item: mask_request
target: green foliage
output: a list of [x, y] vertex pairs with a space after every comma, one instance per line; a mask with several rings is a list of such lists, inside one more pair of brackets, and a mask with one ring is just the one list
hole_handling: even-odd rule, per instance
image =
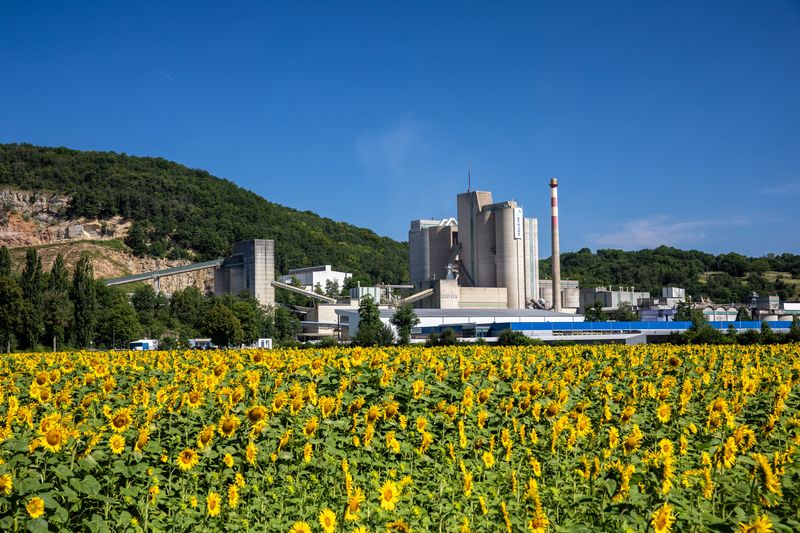
[[609, 315], [609, 319], [622, 322], [630, 322], [638, 320], [638, 315], [633, 309], [632, 305], [627, 302], [621, 302], [616, 310], [612, 311]]
[[22, 330], [24, 346], [32, 350], [36, 347], [44, 331], [43, 314], [43, 298], [44, 284], [41, 259], [34, 248], [29, 248], [26, 253], [26, 266], [21, 275], [20, 282], [25, 302], [23, 312], [23, 326]]
[[74, 305], [74, 332], [77, 344], [81, 346], [89, 346], [93, 339], [97, 317], [96, 312], [96, 288], [93, 273], [93, 269], [90, 257], [84, 254], [79, 260], [75, 268], [70, 295]]
[[129, 341], [136, 339], [141, 335], [142, 329], [137, 312], [130, 304], [126, 293], [121, 289], [111, 287], [104, 296], [103, 301], [100, 307], [97, 336], [98, 344], [114, 348], [120, 347], [127, 348]]
[[417, 325], [420, 321], [411, 304], [403, 304], [397, 308], [396, 312], [390, 320], [391, 324], [397, 328], [399, 340], [399, 344], [408, 344], [410, 340], [411, 331], [413, 327]]
[[426, 338], [425, 346], [429, 347], [438, 346], [452, 346], [458, 344], [458, 339], [454, 330], [448, 328], [442, 331], [440, 334], [432, 333]]
[[24, 303], [22, 291], [14, 279], [8, 276], [2, 276], [0, 279], [0, 343], [2, 343], [2, 349], [9, 353], [14, 340], [14, 334], [22, 316], [22, 310]]
[[50, 274], [47, 285], [47, 290], [55, 292], [60, 292], [67, 293], [69, 290], [69, 277], [62, 254], [59, 253], [55, 259]]
[[159, 158], [136, 157], [108, 152], [85, 152], [61, 148], [37, 147], [25, 144], [0, 144], [0, 184], [33, 191], [47, 190], [71, 195], [70, 215], [92, 218], [105, 218], [118, 215], [135, 222], [127, 241], [137, 254], [147, 253], [174, 258], [212, 259], [229, 254], [235, 241], [257, 238], [275, 239], [275, 265], [278, 272], [312, 264], [331, 264], [369, 280], [396, 283], [408, 280], [407, 245], [352, 225], [327, 219], [307, 211], [299, 211], [272, 203], [223, 179]]
[[8, 248], [5, 245], [0, 248], [0, 277], [11, 277], [11, 260]]
[[360, 346], [383, 346], [392, 344], [394, 341], [394, 335], [390, 328], [381, 322], [379, 307], [374, 303], [371, 296], [367, 295], [361, 299], [359, 310], [359, 317], [358, 330], [352, 340], [353, 343]]
[[607, 320], [607, 317], [602, 307], [602, 302], [596, 300], [592, 306], [587, 306], [584, 313], [584, 318], [586, 322], [599, 322]]
[[498, 336], [497, 345], [502, 346], [523, 346], [540, 345], [545, 344], [539, 339], [535, 339], [527, 336], [523, 333], [518, 331], [513, 331], [510, 329], [504, 329]]
[[[695, 250], [685, 251], [665, 246], [653, 249], [627, 252], [619, 250], [601, 249], [593, 253], [587, 248], [574, 252], [561, 253], [562, 278], [578, 280], [583, 287], [633, 285], [654, 295], [660, 295], [662, 286], [684, 287], [693, 298], [707, 297], [719, 303], [748, 302], [752, 290], [763, 294], [777, 294], [784, 301], [800, 296], [800, 285], [787, 283], [781, 280], [770, 281], [762, 274], [766, 271], [785, 272], [796, 278], [800, 276], [800, 255], [790, 254], [771, 254], [762, 258], [748, 258], [739, 254], [724, 254], [716, 256]], [[540, 261], [541, 272], [550, 272], [550, 259]]]
[[273, 338], [274, 342], [281, 345], [285, 345], [295, 341], [297, 336], [302, 329], [299, 318], [287, 308], [280, 306], [276, 306], [272, 314], [271, 324], [268, 324], [269, 337]]
[[749, 321], [752, 319], [751, 314], [747, 307], [741, 306], [743, 307], [739, 307], [737, 312], [736, 321]]
[[218, 300], [211, 308], [208, 312], [204, 322], [204, 329], [211, 339], [214, 344], [224, 347], [236, 345], [242, 343], [243, 333], [241, 323], [232, 310]]

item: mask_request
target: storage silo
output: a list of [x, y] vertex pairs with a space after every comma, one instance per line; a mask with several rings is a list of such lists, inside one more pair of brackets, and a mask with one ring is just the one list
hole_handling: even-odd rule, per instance
[[497, 286], [507, 287], [507, 294], [508, 308], [513, 309], [525, 308], [525, 253], [523, 237], [523, 221], [522, 210], [513, 202], [508, 202], [494, 207], [495, 227], [496, 269]]
[[416, 220], [411, 222], [411, 226], [409, 232], [409, 266], [411, 282], [414, 283], [430, 279], [430, 244], [429, 233], [425, 227], [427, 223], [432, 221]]

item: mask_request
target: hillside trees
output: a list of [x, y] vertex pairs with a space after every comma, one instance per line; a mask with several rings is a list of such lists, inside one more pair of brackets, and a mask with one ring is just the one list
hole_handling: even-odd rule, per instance
[[97, 318], [96, 313], [96, 290], [91, 261], [87, 255], [83, 255], [79, 260], [74, 271], [70, 296], [74, 306], [74, 333], [76, 341], [79, 346], [89, 346], [93, 338]]

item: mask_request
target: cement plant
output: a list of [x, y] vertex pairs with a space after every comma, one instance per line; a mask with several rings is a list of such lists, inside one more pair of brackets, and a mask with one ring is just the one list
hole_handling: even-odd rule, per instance
[[[236, 242], [231, 257], [105, 280], [108, 286], [150, 281], [158, 292], [162, 278], [203, 270], [213, 270], [213, 294], [217, 296], [247, 292], [265, 307], [276, 307], [275, 290], [285, 290], [311, 300], [311, 306], [288, 306], [301, 318], [300, 340], [315, 342], [326, 338], [347, 343], [358, 333], [362, 300], [367, 296], [377, 305], [382, 323], [396, 331], [390, 322], [400, 305], [411, 304], [420, 322], [411, 330], [411, 343], [418, 343], [451, 330], [461, 342], [492, 342], [505, 330], [547, 343], [560, 342], [641, 344], [651, 342], [668, 342], [671, 334], [685, 332], [694, 326], [690, 320], [675, 320], [681, 307], [700, 316], [715, 330], [740, 333], [760, 329], [764, 323], [774, 332], [787, 332], [800, 314], [800, 302], [781, 302], [777, 296], [753, 294], [752, 300], [735, 305], [691, 300], [681, 287], [663, 287], [659, 296], [640, 291], [631, 286], [580, 287], [577, 280], [561, 279], [558, 182], [554, 177], [549, 182], [552, 271], [540, 273], [539, 220], [525, 216], [524, 209], [513, 200], [495, 201], [491, 191], [468, 190], [455, 196], [455, 217], [444, 213], [442, 218], [411, 220], [408, 233], [409, 283], [352, 287], [347, 298], [324, 293], [321, 287], [343, 287], [352, 274], [335, 270], [332, 265], [310, 265], [275, 276], [274, 241], [265, 239]], [[622, 310], [633, 314], [630, 320], [597, 320], [590, 312], [601, 315]], [[271, 339], [259, 339], [259, 345], [271, 345]], [[744, 308], [749, 319], [740, 320]]]

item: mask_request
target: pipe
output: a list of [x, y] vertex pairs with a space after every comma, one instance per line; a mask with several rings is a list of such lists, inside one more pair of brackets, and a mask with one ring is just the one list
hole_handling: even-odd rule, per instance
[[557, 189], [558, 183], [556, 178], [552, 178], [550, 182], [551, 194], [551, 219], [552, 241], [552, 254], [551, 258], [552, 266], [552, 291], [553, 311], [558, 312], [562, 311], [561, 298], [560, 250], [558, 216], [558, 198]]

